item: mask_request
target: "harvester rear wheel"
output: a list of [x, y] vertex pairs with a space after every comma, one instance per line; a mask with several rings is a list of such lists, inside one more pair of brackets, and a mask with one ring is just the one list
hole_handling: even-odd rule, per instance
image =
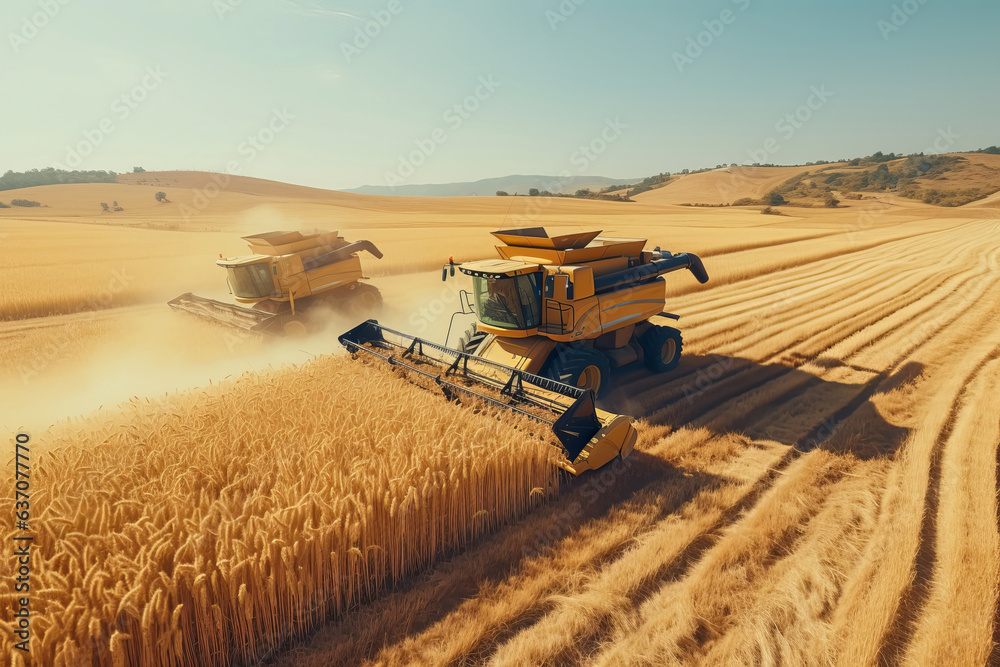
[[308, 329], [302, 321], [298, 319], [294, 319], [285, 323], [282, 328], [284, 335], [291, 337], [301, 337], [308, 334]]
[[474, 353], [481, 343], [487, 338], [489, 334], [478, 331], [477, 323], [472, 323], [460, 338], [457, 344], [457, 349], [463, 352], [470, 354]]
[[604, 354], [592, 348], [565, 346], [558, 346], [551, 354], [543, 373], [547, 377], [572, 386], [593, 390], [598, 397], [603, 396], [611, 385], [611, 372], [609, 360]]
[[639, 340], [644, 352], [644, 359], [648, 368], [655, 372], [667, 372], [676, 368], [680, 362], [682, 351], [682, 339], [681, 332], [671, 327], [653, 326]]
[[383, 301], [380, 291], [374, 286], [358, 283], [351, 290], [348, 297], [349, 301], [347, 306], [349, 313], [353, 316], [368, 318], [375, 317], [381, 309]]

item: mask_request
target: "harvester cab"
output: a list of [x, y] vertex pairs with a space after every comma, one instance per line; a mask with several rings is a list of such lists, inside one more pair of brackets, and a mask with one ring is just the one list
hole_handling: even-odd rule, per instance
[[499, 258], [457, 264], [451, 258], [441, 271], [444, 281], [459, 271], [472, 279], [472, 292], [462, 291], [460, 314], [475, 315], [478, 322], [451, 348], [389, 329], [372, 319], [340, 336], [340, 342], [356, 357], [387, 364], [415, 377], [420, 385], [440, 388], [450, 399], [461, 401], [469, 399], [525, 415], [548, 424], [564, 456], [559, 465], [574, 474], [602, 467], [619, 456], [628, 457], [639, 434], [628, 417], [599, 410], [595, 397], [609, 387], [612, 369], [642, 360], [656, 372], [676, 368], [681, 352], [680, 331], [648, 322], [651, 317], [664, 314], [666, 288], [662, 275], [687, 268], [702, 284], [708, 281], [707, 272], [697, 255], [643, 250], [645, 239], [600, 238], [600, 231], [551, 237], [542, 228], [493, 232], [503, 245], [498, 247]]
[[245, 307], [204, 298], [188, 293], [168, 302], [171, 307], [252, 332], [281, 335], [305, 330], [302, 316], [306, 310], [321, 301], [353, 313], [368, 315], [382, 302], [378, 289], [358, 282], [364, 277], [358, 252], [367, 251], [380, 260], [382, 253], [369, 241], [349, 242], [335, 232], [319, 232], [305, 236], [299, 232], [271, 232], [244, 237], [253, 255], [218, 259], [215, 264], [225, 269], [230, 292], [238, 303], [251, 306]]
[[455, 268], [472, 278], [472, 293], [462, 303], [474, 301], [475, 330], [467, 332], [459, 342], [463, 350], [519, 369], [603, 394], [610, 387], [611, 371], [643, 360], [651, 370], [662, 372], [674, 369], [680, 361], [682, 338], [678, 329], [651, 324], [649, 319], [660, 314], [676, 320], [676, 315], [665, 313], [666, 289], [663, 274], [688, 269], [701, 284], [710, 279], [698, 255], [644, 250], [645, 239], [600, 237], [600, 231], [549, 237], [543, 227], [493, 232], [503, 245], [496, 247], [501, 258], [446, 265], [443, 276], [446, 280]]

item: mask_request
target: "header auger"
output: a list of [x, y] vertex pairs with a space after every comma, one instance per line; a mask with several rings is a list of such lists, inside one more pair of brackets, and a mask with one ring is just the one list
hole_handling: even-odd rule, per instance
[[387, 362], [433, 382], [452, 399], [473, 398], [527, 415], [549, 424], [566, 457], [561, 466], [575, 474], [602, 466], [618, 456], [628, 456], [638, 436], [629, 418], [597, 410], [594, 400], [611, 389], [611, 370], [642, 362], [654, 372], [670, 372], [679, 364], [683, 342], [679, 330], [649, 322], [658, 314], [676, 320], [679, 316], [664, 312], [666, 300], [665, 274], [688, 269], [701, 284], [710, 279], [698, 255], [643, 250], [646, 240], [602, 237], [598, 231], [549, 237], [543, 227], [493, 232], [503, 245], [497, 247], [500, 258], [456, 264], [451, 260], [442, 268], [444, 281], [458, 271], [472, 278], [472, 294], [463, 291], [461, 314], [476, 314], [477, 322], [460, 338], [457, 350], [387, 329], [372, 319], [341, 336], [340, 341], [353, 354]]

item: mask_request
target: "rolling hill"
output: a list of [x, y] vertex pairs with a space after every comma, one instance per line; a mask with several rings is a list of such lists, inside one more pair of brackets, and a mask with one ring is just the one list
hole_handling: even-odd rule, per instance
[[342, 191], [362, 194], [396, 196], [442, 197], [495, 195], [496, 191], [505, 191], [511, 194], [527, 194], [531, 188], [558, 193], [573, 193], [580, 189], [597, 190], [615, 185], [635, 182], [642, 179], [614, 179], [605, 177], [580, 175], [567, 177], [536, 175], [513, 175], [509, 176], [484, 179], [478, 181], [442, 184], [404, 185], [393, 187], [387, 186], [369, 185]]

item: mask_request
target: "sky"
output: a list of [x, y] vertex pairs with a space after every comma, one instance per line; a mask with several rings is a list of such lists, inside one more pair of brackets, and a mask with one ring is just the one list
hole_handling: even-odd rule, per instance
[[326, 188], [465, 181], [511, 174], [597, 175], [623, 179], [731, 163], [797, 164], [888, 152], [949, 152], [1000, 144], [1000, 42], [995, 35], [1000, 6], [995, 0], [690, 0], [158, 0], [5, 0], [0, 11], [0, 171], [50, 167], [128, 171], [133, 168], [221, 171]]

